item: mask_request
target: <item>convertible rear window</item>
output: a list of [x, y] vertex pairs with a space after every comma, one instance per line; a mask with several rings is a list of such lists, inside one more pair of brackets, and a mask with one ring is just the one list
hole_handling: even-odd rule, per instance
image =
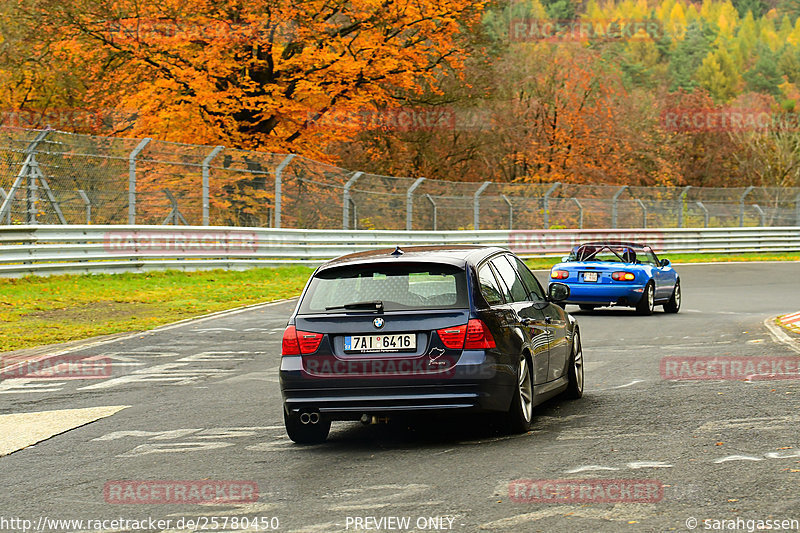
[[328, 269], [318, 273], [312, 280], [298, 311], [301, 314], [318, 313], [348, 306], [353, 310], [370, 310], [370, 302], [380, 302], [384, 310], [467, 308], [466, 271], [455, 266], [424, 263], [406, 263], [406, 264], [346, 266]]

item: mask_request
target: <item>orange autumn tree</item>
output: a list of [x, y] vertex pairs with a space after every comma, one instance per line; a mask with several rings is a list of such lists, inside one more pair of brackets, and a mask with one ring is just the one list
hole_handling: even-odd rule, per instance
[[[399, 106], [409, 94], [436, 93], [443, 78], [460, 75], [472, 26], [478, 23], [485, 2], [470, 0], [422, 1], [330, 0], [70, 0], [16, 0], [15, 22], [48, 36], [54, 57], [70, 66], [83, 83], [82, 105], [115, 116], [115, 133], [130, 137], [147, 137], [174, 142], [216, 145], [280, 153], [296, 153], [328, 161], [327, 146], [334, 140], [340, 142], [356, 135], [359, 129], [340, 120], [357, 120], [362, 109], [385, 109]], [[216, 210], [251, 214], [263, 224], [265, 204], [271, 201], [271, 189], [263, 176], [275, 168], [245, 159], [242, 167], [262, 173], [257, 179], [230, 172], [211, 184], [227, 198], [221, 204], [217, 195]], [[196, 193], [200, 169], [189, 170], [182, 178], [173, 172], [145, 171], [140, 187], [163, 203], [160, 190], [167, 186], [180, 197], [182, 183], [187, 197]]]
[[170, 141], [226, 145], [277, 152], [292, 152], [324, 158], [327, 141], [353, 135], [353, 127], [336, 128], [336, 121], [327, 121], [324, 128], [313, 126], [326, 115], [342, 108], [353, 109], [397, 106], [397, 95], [436, 89], [441, 75], [458, 71], [466, 54], [463, 30], [478, 21], [484, 2], [469, 0], [428, 1], [324, 0], [267, 0], [244, 2], [237, 0], [21, 0], [26, 22], [45, 25], [59, 36], [59, 53], [65, 58], [82, 61], [87, 103], [96, 107], [114, 107], [122, 114], [134, 112], [137, 119], [128, 135], [146, 135]]

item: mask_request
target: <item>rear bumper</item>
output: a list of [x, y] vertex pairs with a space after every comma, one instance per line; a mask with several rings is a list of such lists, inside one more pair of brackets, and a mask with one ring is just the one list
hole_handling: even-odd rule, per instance
[[280, 380], [285, 409], [291, 413], [316, 410], [335, 420], [356, 420], [364, 413], [372, 415], [459, 410], [490, 411], [504, 411], [508, 409], [515, 384], [514, 369], [503, 365], [499, 365], [485, 357], [484, 352], [465, 352], [457, 364], [442, 375], [403, 375], [371, 377], [339, 375], [331, 377], [313, 376], [302, 370], [300, 357], [283, 357], [281, 361]]
[[573, 283], [567, 283], [570, 289], [570, 297], [563, 303], [574, 304], [607, 305], [623, 305], [634, 306], [641, 300], [644, 290], [645, 285], [635, 284], [617, 285], [605, 284]]

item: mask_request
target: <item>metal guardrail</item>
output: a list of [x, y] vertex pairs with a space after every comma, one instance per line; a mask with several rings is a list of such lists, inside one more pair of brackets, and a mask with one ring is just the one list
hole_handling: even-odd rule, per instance
[[725, 252], [775, 252], [800, 251], [800, 227], [680, 229], [580, 230], [499, 230], [438, 232], [377, 230], [373, 231], [315, 230], [228, 227], [102, 226], [71, 225], [0, 226], [0, 276], [11, 277], [76, 273], [107, 273], [158, 270], [244, 269], [261, 266], [304, 265], [315, 266], [329, 259], [348, 253], [386, 247], [432, 244], [474, 244], [506, 247], [526, 258], [563, 255], [579, 243], [591, 240], [623, 240], [649, 244], [658, 252], [685, 252], [702, 253]]

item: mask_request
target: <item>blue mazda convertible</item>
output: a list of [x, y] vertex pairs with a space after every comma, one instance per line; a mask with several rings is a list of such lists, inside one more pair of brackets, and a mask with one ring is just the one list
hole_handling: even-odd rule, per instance
[[570, 289], [570, 296], [562, 303], [579, 305], [583, 311], [591, 311], [598, 307], [609, 306], [634, 307], [639, 315], [652, 315], [655, 305], [662, 305], [666, 313], [678, 313], [681, 303], [680, 278], [667, 259], [659, 259], [649, 246], [625, 242], [605, 241], [585, 243], [574, 248], [569, 255], [551, 269], [550, 282], [567, 284]]

